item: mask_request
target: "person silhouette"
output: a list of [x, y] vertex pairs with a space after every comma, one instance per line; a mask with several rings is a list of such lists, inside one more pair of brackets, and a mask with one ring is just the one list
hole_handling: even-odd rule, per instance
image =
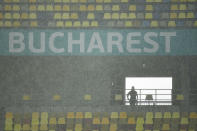
[[127, 95], [127, 99], [128, 99], [131, 106], [133, 106], [137, 105], [137, 101], [138, 97], [137, 92], [136, 93], [135, 89], [133, 85], [131, 91], [129, 91]]

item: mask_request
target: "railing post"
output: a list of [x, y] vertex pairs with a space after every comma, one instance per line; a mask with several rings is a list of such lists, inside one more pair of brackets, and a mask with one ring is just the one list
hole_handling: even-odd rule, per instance
[[141, 104], [141, 88], [140, 90], [140, 106]]
[[155, 89], [155, 103], [157, 106], [157, 89]]

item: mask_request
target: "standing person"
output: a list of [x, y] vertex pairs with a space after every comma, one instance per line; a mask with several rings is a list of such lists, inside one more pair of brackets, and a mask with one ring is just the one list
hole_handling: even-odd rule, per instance
[[138, 97], [137, 92], [136, 93], [135, 89], [133, 85], [131, 91], [129, 91], [127, 95], [127, 99], [128, 99], [131, 106], [133, 106], [137, 105], [137, 101]]

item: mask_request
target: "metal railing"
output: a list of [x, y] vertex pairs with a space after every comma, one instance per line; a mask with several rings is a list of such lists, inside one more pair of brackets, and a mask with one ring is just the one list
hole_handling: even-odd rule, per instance
[[[140, 105], [172, 105], [172, 89], [136, 89], [134, 90], [138, 92], [137, 96], [138, 95], [137, 103], [135, 104]], [[129, 100], [128, 101], [127, 96], [125, 96], [125, 103], [126, 105], [130, 105]], [[157, 93], [162, 91], [167, 91], [171, 93]], [[153, 98], [151, 99], [146, 99], [147, 95], [151, 96]], [[152, 93], [141, 93], [145, 91], [152, 91]], [[130, 91], [130, 89], [126, 89], [125, 92]], [[165, 99], [165, 95], [166, 96], [171, 97], [166, 99]], [[161, 96], [164, 96], [163, 100], [161, 97]], [[125, 95], [127, 95], [126, 93]]]

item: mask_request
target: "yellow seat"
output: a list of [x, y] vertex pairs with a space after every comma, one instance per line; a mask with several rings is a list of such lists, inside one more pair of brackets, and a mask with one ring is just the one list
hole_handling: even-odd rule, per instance
[[39, 113], [37, 112], [33, 112], [32, 115], [32, 119], [38, 119], [39, 117]]
[[76, 124], [75, 127], [75, 131], [82, 131], [82, 124]]
[[40, 130], [43, 131], [47, 131], [48, 129], [48, 125], [42, 124], [40, 126]]
[[17, 5], [13, 5], [13, 11], [19, 11], [20, 9], [21, 8]]
[[78, 14], [76, 13], [71, 13], [70, 18], [73, 19], [78, 19]]
[[37, 119], [32, 119], [31, 124], [34, 125], [39, 125], [39, 120]]
[[104, 19], [111, 19], [111, 13], [104, 13]]
[[152, 13], [145, 13], [145, 19], [152, 19]]
[[22, 13], [21, 16], [22, 19], [28, 19], [29, 17], [27, 13]]
[[1, 27], [5, 26], [3, 25], [3, 21], [0, 21], [0, 27]]
[[120, 13], [120, 19], [127, 19], [127, 13]]
[[54, 0], [55, 3], [60, 3], [62, 1], [60, 0]]
[[172, 118], [180, 118], [180, 113], [178, 112], [173, 112]]
[[128, 3], [128, 0], [121, 0], [122, 3]]
[[61, 100], [61, 96], [57, 94], [53, 95], [53, 98], [51, 98], [55, 101], [57, 101]]
[[96, 21], [92, 21], [91, 23], [91, 27], [97, 27], [98, 26], [98, 22]]
[[59, 5], [55, 5], [54, 8], [55, 11], [61, 11], [61, 6]]
[[87, 3], [87, 0], [80, 0], [80, 3]]
[[13, 19], [20, 19], [20, 14], [18, 13], [14, 13], [13, 15]]
[[95, 6], [93, 5], [88, 5], [87, 10], [90, 11], [94, 11], [95, 10]]
[[46, 11], [53, 11], [53, 6], [51, 5], [46, 5]]
[[29, 0], [30, 3], [34, 3], [38, 0]]
[[130, 21], [125, 21], [125, 27], [132, 27], [132, 22]]
[[12, 18], [11, 13], [5, 13], [4, 18], [7, 19], [11, 19]]
[[100, 124], [100, 119], [98, 117], [94, 117], [96, 118], [93, 118], [93, 124]]
[[73, 26], [74, 27], [80, 27], [81, 26], [81, 22], [79, 21], [74, 21]]
[[5, 126], [5, 130], [8, 131], [14, 130], [13, 129], [12, 124], [6, 124]]
[[177, 4], [173, 4], [172, 6], [171, 4], [171, 10], [178, 10], [178, 5]]
[[11, 21], [5, 21], [4, 26], [7, 27], [11, 27], [12, 25]]
[[129, 117], [128, 120], [128, 124], [135, 124], [135, 118], [133, 117]]
[[145, 120], [145, 124], [153, 124], [153, 119], [152, 118], [148, 118]]
[[104, 0], [104, 3], [111, 3], [111, 0]]
[[173, 19], [177, 18], [177, 13], [170, 13], [170, 18]]
[[[112, 19], [119, 19], [119, 13], [112, 13]], [[115, 100], [117, 100], [119, 96], [117, 93], [115, 96]], [[121, 96], [122, 96], [122, 95], [121, 94]]]
[[148, 11], [152, 11], [153, 10], [153, 6], [151, 5], [146, 5], [146, 6], [145, 10]]
[[86, 11], [86, 5], [80, 5], [79, 8], [80, 11]]
[[49, 124], [52, 125], [56, 125], [56, 117], [51, 117], [49, 120]]
[[31, 128], [32, 131], [38, 131], [39, 127], [38, 129], [38, 125], [32, 125]]
[[119, 11], [120, 9], [119, 5], [113, 5], [112, 7], [112, 11]]
[[5, 5], [4, 8], [5, 11], [11, 11], [12, 10], [11, 5]]
[[87, 18], [88, 19], [95, 19], [94, 13], [88, 13]]
[[67, 3], [71, 2], [69, 1], [71, 0], [62, 0], [62, 2]]
[[22, 128], [24, 130], [22, 131], [27, 131], [31, 130], [30, 125], [31, 124], [24, 124]]
[[171, 113], [170, 112], [165, 112], [164, 115], [163, 119], [164, 118], [171, 118]]
[[192, 12], [188, 12], [187, 14], [187, 18], [194, 18], [194, 13]]
[[165, 130], [170, 130], [170, 125], [168, 124], [163, 124], [162, 126], [162, 130], [167, 131]]
[[155, 118], [162, 118], [162, 113], [160, 112], [156, 112], [155, 114]]
[[37, 21], [31, 21], [30, 24], [31, 27], [37, 27], [38, 26]]
[[144, 129], [143, 125], [141, 124], [137, 124], [136, 127], [136, 131], [143, 131]]
[[152, 28], [153, 27], [158, 27], [158, 21], [155, 20], [150, 22], [152, 23], [150, 24]]
[[179, 14], [178, 18], [182, 19], [186, 18], [186, 14], [184, 13], [179, 13]]
[[41, 119], [40, 124], [44, 125], [48, 124], [48, 113], [46, 112], [42, 112], [41, 115]]
[[12, 125], [13, 123], [13, 122], [12, 118], [6, 118], [5, 123], [7, 125]]
[[96, 3], [103, 3], [103, 0], [96, 0]]
[[122, 117], [122, 119], [127, 118], [127, 113], [125, 112], [120, 112], [119, 116], [120, 120]]
[[54, 15], [54, 19], [61, 19], [61, 13], [55, 13]]
[[117, 124], [110, 124], [110, 131], [117, 131]]
[[186, 125], [190, 122], [188, 122], [188, 118], [187, 117], [183, 117], [182, 116], [181, 121], [180, 123], [184, 125]]
[[92, 118], [92, 113], [90, 112], [85, 112], [85, 118]]
[[11, 0], [4, 0], [5, 3], [11, 3]]
[[56, 27], [64, 27], [64, 22], [62, 21], [57, 21], [56, 23]]
[[101, 5], [96, 5], [96, 11], [103, 11], [103, 6]]
[[180, 5], [179, 9], [182, 10], [187, 10], [186, 4], [180, 4]]
[[176, 96], [176, 100], [184, 100], [184, 96], [181, 94], [177, 94]]
[[41, 112], [41, 119], [46, 119], [44, 118], [48, 119], [48, 112]]
[[3, 19], [3, 15], [4, 14], [0, 13], [0, 19]]
[[136, 11], [136, 5], [130, 5], [129, 7], [129, 11]]
[[82, 24], [83, 27], [89, 27], [89, 21], [83, 21]]
[[146, 112], [146, 118], [153, 118], [153, 112]]
[[13, 24], [14, 27], [19, 27], [21, 25], [19, 21], [14, 21]]
[[111, 119], [118, 119], [118, 112], [111, 112]]
[[62, 15], [62, 19], [69, 19], [70, 18], [69, 13], [63, 13]]
[[79, 1], [77, 0], [71, 0], [71, 3], [77, 3]]
[[30, 5], [29, 8], [30, 11], [36, 11], [36, 6], [34, 5]]
[[190, 112], [189, 118], [197, 118], [197, 113], [195, 112]]
[[36, 19], [37, 17], [36, 13], [30, 13], [29, 16], [30, 19]]
[[38, 5], [37, 10], [40, 11], [45, 11], [45, 6], [43, 5]]
[[60, 117], [59, 119], [58, 117], [58, 124], [62, 125], [66, 123], [65, 118], [64, 117]]
[[77, 112], [76, 115], [76, 119], [82, 119], [83, 117], [83, 113], [81, 112]]
[[[123, 99], [122, 94], [115, 94], [115, 100], [117, 101], [121, 101]], [[119, 15], [118, 12], [116, 17], [115, 15], [115, 19], [119, 19]], [[113, 13], [112, 15], [112, 20], [113, 18]]]
[[134, 13], [129, 13], [129, 14], [128, 18], [131, 19], [136, 19], [136, 14]]
[[15, 124], [14, 127], [14, 131], [21, 131], [21, 125], [19, 124]]
[[63, 11], [70, 11], [70, 6], [68, 5], [64, 5], [63, 7]]
[[25, 94], [25, 96], [24, 94], [22, 98], [25, 102], [26, 101], [30, 100], [30, 96]]
[[6, 113], [5, 117], [11, 119], [13, 118], [13, 113], [11, 112], [6, 112]]
[[156, 0], [153, 2], [162, 2], [162, 0]]
[[102, 124], [104, 125], [109, 124], [109, 118], [105, 117], [103, 117], [101, 123]]
[[144, 124], [144, 118], [142, 117], [137, 117], [137, 122], [135, 123], [140, 124]]
[[76, 118], [75, 117], [75, 116], [74, 112], [68, 112], [67, 114], [67, 118], [70, 119]]

